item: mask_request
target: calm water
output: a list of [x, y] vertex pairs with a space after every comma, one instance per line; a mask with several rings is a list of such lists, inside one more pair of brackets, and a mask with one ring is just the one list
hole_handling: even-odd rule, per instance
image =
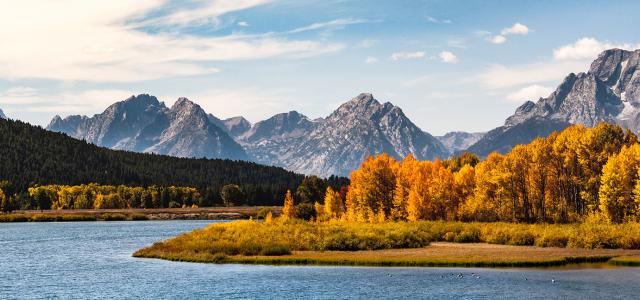
[[[332, 299], [354, 298], [365, 299], [425, 299], [487, 299], [504, 298], [519, 299], [526, 298], [549, 299], [638, 299], [640, 295], [640, 268], [624, 268], [565, 270], [479, 269], [427, 268], [302, 267], [223, 265], [184, 263], [132, 258], [131, 253], [141, 247], [192, 229], [205, 226], [210, 221], [150, 221], [142, 222], [27, 223], [13, 224], [0, 224], [0, 299], [27, 298], [102, 298], [155, 299], [159, 298], [178, 299], [216, 298], [229, 299], [249, 298]], [[463, 279], [451, 275], [464, 272]], [[479, 274], [480, 279], [469, 274]]]

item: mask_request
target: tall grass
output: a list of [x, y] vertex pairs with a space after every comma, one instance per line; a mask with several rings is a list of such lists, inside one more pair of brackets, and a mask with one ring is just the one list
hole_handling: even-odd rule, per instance
[[489, 243], [507, 245], [593, 249], [604, 248], [640, 249], [640, 224], [634, 223], [617, 225], [605, 224], [535, 225], [500, 223], [429, 222], [367, 223], [346, 223], [342, 222], [314, 223], [293, 220], [263, 223], [251, 221], [241, 221], [213, 224], [203, 229], [196, 230], [140, 250], [133, 255], [141, 257], [152, 257], [176, 260], [207, 261], [214, 256], [218, 259], [225, 256], [264, 256], [285, 255], [293, 251], [302, 251], [306, 250], [325, 251], [339, 250], [344, 251], [391, 249], [424, 247], [435, 241], [446, 241], [460, 243]]

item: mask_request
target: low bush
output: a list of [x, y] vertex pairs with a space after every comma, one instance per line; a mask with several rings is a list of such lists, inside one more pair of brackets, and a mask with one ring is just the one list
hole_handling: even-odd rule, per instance
[[99, 216], [99, 220], [100, 219], [104, 221], [123, 221], [127, 219], [127, 216], [123, 214], [115, 213], [104, 213]]

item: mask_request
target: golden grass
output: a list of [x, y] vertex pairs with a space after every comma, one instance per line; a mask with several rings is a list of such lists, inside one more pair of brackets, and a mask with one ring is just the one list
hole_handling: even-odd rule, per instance
[[640, 250], [603, 249], [544, 248], [532, 246], [519, 246], [497, 245], [477, 243], [465, 244], [438, 242], [422, 248], [351, 251], [295, 251], [289, 255], [277, 256], [268, 256], [260, 255], [248, 256], [236, 255], [232, 256], [204, 254], [186, 257], [172, 255], [164, 256], [143, 255], [137, 252], [137, 257], [150, 257], [182, 261], [224, 263], [302, 265], [347, 265], [370, 266], [412, 266], [435, 267], [439, 266], [460, 267], [533, 267], [556, 266], [579, 263], [598, 263], [605, 262], [615, 257], [629, 255], [640, 255]]
[[616, 257], [610, 260], [609, 263], [614, 265], [627, 266], [640, 266], [640, 254], [635, 254], [637, 255], [628, 256], [624, 256]]
[[[311, 264], [417, 266], [547, 266], [586, 262], [604, 262], [614, 257], [640, 255], [640, 250], [606, 249], [612, 248], [640, 249], [640, 224], [608, 225], [604, 224], [538, 225], [499, 223], [416, 222], [370, 224], [329, 223], [311, 223], [299, 221], [273, 222], [268, 224], [250, 221], [238, 221], [229, 223], [215, 224], [136, 251], [133, 256], [198, 262], [282, 264]], [[431, 243], [445, 240], [453, 243]]]

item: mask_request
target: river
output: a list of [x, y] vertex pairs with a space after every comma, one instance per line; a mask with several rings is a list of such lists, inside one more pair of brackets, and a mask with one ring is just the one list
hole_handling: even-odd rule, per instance
[[259, 299], [481, 299], [507, 298], [512, 299], [638, 299], [640, 295], [640, 268], [526, 269], [400, 268], [289, 266], [224, 265], [173, 262], [151, 259], [134, 258], [130, 256], [136, 249], [216, 221], [139, 221], [135, 222], [11, 223], [0, 224], [0, 299], [58, 298], [63, 299]]

